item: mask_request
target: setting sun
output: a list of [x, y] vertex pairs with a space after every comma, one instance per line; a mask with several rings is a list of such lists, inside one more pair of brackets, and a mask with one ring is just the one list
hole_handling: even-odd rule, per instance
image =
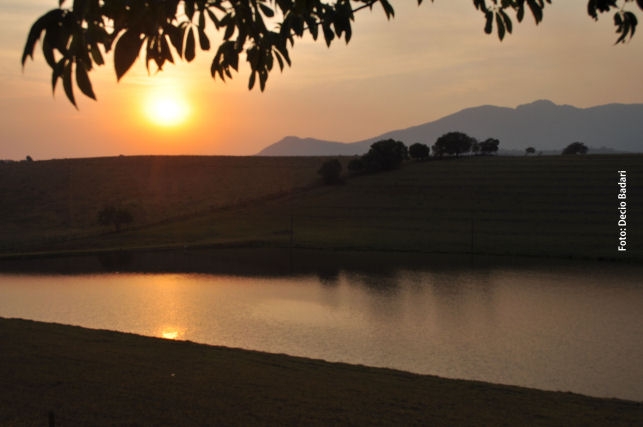
[[190, 109], [188, 104], [182, 96], [178, 94], [169, 92], [167, 93], [155, 93], [151, 95], [146, 99], [144, 108], [146, 117], [155, 125], [169, 127], [183, 124], [188, 118], [190, 113]]

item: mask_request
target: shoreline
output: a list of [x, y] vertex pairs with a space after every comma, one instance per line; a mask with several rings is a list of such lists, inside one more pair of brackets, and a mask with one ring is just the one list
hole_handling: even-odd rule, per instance
[[0, 391], [0, 425], [44, 425], [51, 414], [59, 425], [158, 425], [248, 425], [409, 424], [436, 425], [641, 425], [643, 421], [643, 402], [590, 397], [572, 393], [547, 391], [473, 381], [449, 379], [388, 369], [328, 362], [285, 355], [204, 345], [186, 341], [175, 341], [124, 333], [25, 320], [0, 318]]

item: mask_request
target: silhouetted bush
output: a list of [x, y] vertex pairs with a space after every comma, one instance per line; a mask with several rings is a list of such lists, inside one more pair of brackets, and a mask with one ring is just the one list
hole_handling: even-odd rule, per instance
[[479, 149], [481, 155], [497, 153], [500, 141], [497, 139], [493, 138], [489, 138], [484, 141], [476, 144], [479, 146]]
[[586, 154], [588, 152], [588, 148], [584, 143], [580, 142], [575, 142], [570, 144], [562, 151], [563, 156], [564, 155]]
[[362, 158], [365, 171], [370, 173], [395, 169], [399, 167], [404, 160], [408, 158], [408, 150], [404, 143], [391, 139], [378, 141], [372, 144], [369, 150]]
[[535, 148], [530, 146], [526, 148], [525, 153], [527, 155], [531, 154], [535, 154], [536, 151]]
[[330, 185], [337, 184], [341, 182], [341, 178], [340, 177], [342, 169], [341, 163], [336, 159], [331, 159], [325, 161], [317, 172], [320, 174], [325, 184]]
[[430, 151], [429, 147], [425, 144], [419, 143], [413, 143], [409, 148], [409, 154], [412, 159], [423, 160], [429, 157]]
[[439, 137], [436, 141], [432, 148], [434, 156], [442, 157], [444, 154], [453, 155], [457, 157], [461, 154], [469, 152], [476, 142], [475, 138], [471, 137], [464, 133], [460, 132], [449, 132]]
[[347, 169], [352, 173], [359, 173], [364, 171], [364, 163], [361, 157], [355, 157], [348, 162]]

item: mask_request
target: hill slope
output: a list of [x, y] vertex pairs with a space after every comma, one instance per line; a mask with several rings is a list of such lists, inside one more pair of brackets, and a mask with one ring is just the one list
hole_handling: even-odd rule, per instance
[[[155, 192], [137, 192], [136, 205], [140, 211], [167, 215], [164, 222], [137, 220], [133, 227], [120, 233], [106, 232], [90, 224], [80, 230], [59, 228], [60, 235], [52, 240], [51, 230], [33, 221], [37, 218], [58, 218], [44, 206], [32, 205], [32, 211], [22, 223], [14, 219], [13, 246], [2, 240], [4, 252], [43, 250], [117, 248], [138, 248], [233, 245], [400, 251], [606, 258], [643, 257], [643, 155], [598, 155], [594, 156], [483, 157], [407, 163], [398, 171], [349, 178], [344, 186], [320, 186], [316, 172], [321, 158], [262, 158], [263, 170], [253, 170], [258, 158], [236, 158], [236, 169], [210, 168], [204, 184], [188, 191], [185, 185], [193, 175], [194, 166], [179, 168], [187, 160], [166, 158], [166, 170], [174, 170], [172, 177], [150, 181], [161, 185]], [[627, 170], [627, 226], [628, 252], [618, 253], [618, 170]], [[91, 218], [96, 215], [93, 203], [80, 204], [74, 188], [83, 184], [76, 182], [71, 186], [50, 189], [48, 197], [64, 207], [71, 201], [77, 216]], [[305, 188], [297, 187], [292, 183], [280, 193], [268, 190], [278, 188], [270, 183], [288, 176], [312, 183]], [[106, 177], [92, 189], [98, 195], [114, 190], [112, 183], [124, 179], [116, 167], [112, 178]], [[209, 207], [215, 197], [233, 201], [235, 195], [247, 195], [245, 202]], [[47, 183], [30, 181], [32, 194], [42, 194]], [[230, 180], [234, 176], [255, 171], [251, 179]], [[258, 185], [254, 194], [245, 194], [244, 190], [250, 182]], [[18, 199], [21, 192], [8, 190], [6, 200]], [[13, 178], [22, 183], [30, 175]], [[123, 159], [110, 159], [114, 166]], [[92, 182], [89, 172], [84, 181]]]
[[366, 153], [370, 144], [378, 140], [391, 138], [403, 141], [408, 145], [417, 141], [430, 145], [440, 136], [450, 131], [461, 131], [479, 139], [491, 137], [498, 138], [501, 142], [501, 149], [524, 151], [525, 147], [532, 146], [538, 151], [554, 150], [559, 152], [571, 142], [580, 141], [593, 148], [606, 147], [617, 151], [634, 152], [643, 152], [643, 104], [612, 104], [586, 108], [578, 108], [567, 105], [557, 105], [550, 101], [542, 100], [513, 108], [490, 106], [482, 106], [466, 109], [438, 120], [405, 129], [396, 130], [361, 141], [343, 144], [317, 140], [312, 138], [300, 139], [293, 137], [286, 138], [262, 150], [258, 155], [349, 155]]

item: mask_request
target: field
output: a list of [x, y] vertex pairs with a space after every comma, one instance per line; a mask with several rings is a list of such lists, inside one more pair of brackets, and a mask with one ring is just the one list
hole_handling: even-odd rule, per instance
[[470, 381], [452, 380], [391, 370], [348, 365], [280, 355], [194, 344], [106, 331], [94, 331], [76, 327], [0, 318], [0, 341], [4, 342], [0, 356], [0, 425], [45, 425], [49, 420], [59, 425], [369, 425], [496, 426], [500, 425], [565, 426], [616, 426], [639, 425], [643, 419], [643, 403], [593, 398], [570, 393], [550, 392]]
[[[347, 178], [342, 186], [324, 186], [316, 173], [324, 158], [190, 157], [131, 157], [42, 161], [0, 165], [0, 188], [6, 202], [0, 209], [3, 220], [0, 230], [0, 251], [7, 254], [49, 251], [217, 246], [261, 246], [514, 255], [603, 259], [643, 258], [643, 155], [589, 155], [585, 156], [484, 157], [405, 163], [400, 170]], [[96, 225], [96, 213], [107, 204], [123, 205], [133, 213], [135, 223], [118, 233]], [[627, 253], [618, 252], [618, 179], [620, 170], [627, 170]]]

